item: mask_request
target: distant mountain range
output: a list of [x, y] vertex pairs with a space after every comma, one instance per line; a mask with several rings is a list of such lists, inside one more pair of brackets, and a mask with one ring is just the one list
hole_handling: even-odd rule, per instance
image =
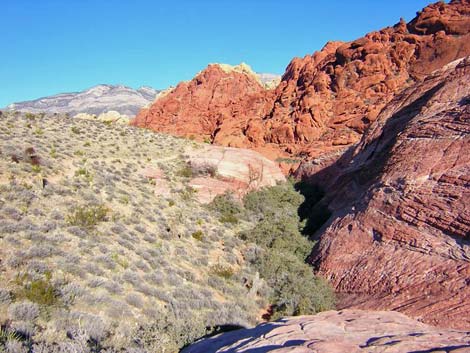
[[141, 108], [153, 102], [160, 91], [149, 87], [142, 87], [135, 89], [121, 85], [115, 85], [101, 84], [80, 92], [68, 93], [59, 94], [34, 100], [14, 103], [7, 106], [5, 110], [11, 110], [35, 113], [43, 112], [48, 113], [67, 113], [73, 116], [80, 113], [85, 113], [98, 115], [110, 111], [115, 111], [130, 118], [136, 115]]
[[[68, 93], [63, 93], [34, 100], [13, 103], [4, 108], [4, 110], [37, 113], [67, 113], [73, 116], [83, 113], [93, 115], [98, 115], [113, 111], [117, 112], [124, 118], [132, 118], [137, 115], [140, 109], [154, 102], [157, 96], [162, 91], [146, 86], [135, 89], [121, 85], [100, 84], [83, 91]], [[276, 86], [282, 76], [267, 73], [256, 74], [265, 87]]]

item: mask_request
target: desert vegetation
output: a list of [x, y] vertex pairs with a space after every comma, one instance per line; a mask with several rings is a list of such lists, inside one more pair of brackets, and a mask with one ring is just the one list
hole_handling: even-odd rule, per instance
[[[303, 262], [313, 244], [300, 234], [303, 225], [299, 220], [297, 209], [303, 200], [290, 183], [251, 193], [241, 202], [228, 195], [219, 196], [209, 205], [201, 205], [194, 200], [194, 191], [186, 185], [192, 173], [212, 173], [212, 170], [189, 171], [185, 163], [185, 154], [201, 146], [190, 140], [176, 138], [136, 128], [62, 116], [3, 113], [0, 122], [0, 352], [174, 352], [219, 325], [253, 326], [270, 309], [273, 318], [285, 315], [312, 313], [332, 307], [331, 293], [322, 281], [313, 277], [311, 269]], [[162, 180], [149, 178], [143, 171], [152, 167], [164, 172], [168, 193], [155, 192]]]

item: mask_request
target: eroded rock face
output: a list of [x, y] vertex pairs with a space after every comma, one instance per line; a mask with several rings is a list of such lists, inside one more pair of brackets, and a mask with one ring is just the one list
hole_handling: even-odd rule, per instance
[[169, 133], [205, 139], [221, 145], [254, 149], [273, 159], [277, 157], [316, 157], [344, 151], [346, 147], [358, 141], [366, 128], [375, 120], [380, 112], [399, 92], [421, 80], [433, 71], [454, 60], [470, 54], [470, 0], [459, 0], [446, 4], [442, 2], [428, 6], [408, 25], [403, 20], [394, 26], [370, 33], [364, 37], [348, 43], [330, 42], [320, 51], [302, 58], [293, 59], [275, 90], [266, 90], [248, 69], [225, 70], [219, 65], [211, 65], [189, 82], [182, 83], [163, 97], [157, 99], [151, 107], [140, 112], [133, 124]]
[[334, 311], [325, 312], [312, 316], [303, 316], [283, 319], [278, 321], [263, 324], [251, 329], [244, 329], [222, 334], [202, 341], [184, 349], [181, 353], [238, 353], [247, 352], [265, 353], [270, 352], [285, 353], [289, 352], [302, 353], [362, 353], [448, 352], [462, 353], [470, 351], [470, 333], [450, 330], [440, 330], [411, 319], [404, 315], [396, 312], [373, 312], [357, 310], [345, 310], [340, 312]]
[[[341, 296], [340, 307], [397, 310], [432, 324], [470, 329], [470, 57], [453, 63], [431, 75], [420, 84], [405, 91], [385, 108], [357, 146], [352, 148], [336, 162], [312, 176], [310, 181], [320, 186], [327, 192], [321, 203], [334, 213], [320, 233], [321, 239], [311, 258], [321, 274], [331, 282]], [[307, 175], [321, 167], [321, 163], [311, 163], [302, 168]]]
[[[159, 97], [151, 107], [142, 110], [132, 123], [135, 125], [150, 128], [154, 130], [182, 136], [193, 136], [199, 140], [208, 140], [232, 147], [243, 147], [245, 143], [244, 138], [240, 132], [244, 127], [248, 119], [263, 115], [269, 105], [269, 99], [263, 96], [266, 90], [255, 74], [245, 65], [231, 67], [227, 65], [211, 64], [191, 81], [181, 83], [174, 89]], [[249, 95], [254, 97], [249, 100], [249, 109], [246, 100]], [[233, 119], [240, 114], [243, 114], [243, 119]], [[243, 111], [239, 110], [242, 105]]]
[[[191, 187], [195, 192], [194, 197], [201, 203], [210, 203], [216, 196], [229, 192], [235, 198], [241, 200], [246, 193], [263, 187], [275, 185], [286, 180], [285, 176], [276, 164], [255, 151], [243, 149], [209, 145], [197, 146], [186, 150], [187, 157], [185, 161], [190, 171], [189, 179], [185, 181], [185, 186]], [[172, 185], [162, 169], [154, 166], [147, 166], [139, 172], [140, 176], [153, 181], [155, 194], [164, 197], [170, 197]]]

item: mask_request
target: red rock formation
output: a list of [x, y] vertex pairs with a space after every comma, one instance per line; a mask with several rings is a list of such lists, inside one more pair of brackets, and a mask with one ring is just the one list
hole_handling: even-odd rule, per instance
[[[352, 148], [333, 165], [316, 173], [310, 180], [326, 189], [326, 197], [320, 202], [334, 213], [321, 232], [321, 239], [311, 258], [321, 274], [327, 278], [341, 295], [340, 307], [397, 310], [432, 324], [458, 328], [470, 328], [470, 57], [453, 63], [430, 76], [421, 83], [405, 91], [385, 108], [356, 147]], [[312, 163], [303, 168], [308, 175], [321, 164]]]
[[265, 323], [253, 328], [233, 331], [202, 340], [182, 350], [182, 353], [240, 353], [244, 352], [311, 353], [399, 353], [412, 352], [419, 353], [444, 352], [465, 353], [470, 351], [470, 333], [450, 330], [437, 329], [411, 319], [402, 314], [395, 312], [372, 312], [356, 310], [345, 310], [340, 312], [330, 311], [311, 316], [292, 317], [269, 323]]
[[408, 25], [403, 21], [349, 43], [330, 42], [320, 51], [302, 58], [296, 58], [289, 64], [280, 84], [274, 91], [263, 89], [255, 76], [245, 69], [227, 70], [217, 65], [211, 65], [189, 82], [182, 83], [162, 98], [157, 99], [151, 107], [140, 112], [132, 124], [174, 134], [209, 139], [216, 144], [255, 149], [273, 159], [279, 156], [300, 158], [304, 156], [315, 157], [344, 150], [348, 146], [358, 141], [365, 129], [377, 116], [383, 107], [405, 88], [421, 80], [431, 72], [456, 59], [470, 54], [470, 0], [455, 0], [448, 4], [441, 2], [428, 6], [413, 20]]
[[192, 136], [200, 140], [210, 140], [225, 145], [235, 147], [242, 147], [247, 143], [243, 137], [238, 136], [250, 118], [262, 116], [267, 110], [265, 106], [269, 100], [265, 95], [266, 90], [256, 76], [249, 67], [243, 64], [232, 68], [227, 65], [211, 64], [191, 81], [181, 83], [174, 89], [161, 95], [151, 107], [143, 110], [139, 113], [133, 122], [134, 125], [141, 126], [164, 132], [188, 137]]

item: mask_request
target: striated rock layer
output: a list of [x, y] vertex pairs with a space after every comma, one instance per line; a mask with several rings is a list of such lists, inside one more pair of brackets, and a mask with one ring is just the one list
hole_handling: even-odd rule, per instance
[[202, 203], [209, 203], [218, 195], [228, 192], [241, 199], [247, 193], [253, 190], [268, 186], [273, 186], [286, 180], [284, 175], [275, 163], [252, 150], [208, 145], [201, 150], [189, 153], [188, 163], [193, 171], [202, 171], [201, 175], [194, 177], [187, 184], [197, 191], [196, 198]]
[[470, 329], [470, 57], [452, 63], [431, 75], [420, 84], [407, 90], [388, 105], [371, 126], [358, 145], [348, 151], [335, 163], [324, 169], [322, 163], [310, 162], [301, 168], [299, 175], [310, 175], [318, 170], [309, 180], [326, 190], [326, 195], [316, 207], [328, 207], [333, 213], [328, 223], [320, 230], [321, 238], [310, 259], [342, 296], [340, 307], [398, 310], [428, 323], [450, 327]]
[[158, 99], [147, 109], [143, 109], [133, 121], [134, 125], [174, 134], [206, 139], [221, 145], [256, 149], [271, 158], [282, 157], [296, 157], [290, 163], [306, 156], [315, 157], [344, 150], [348, 146], [358, 141], [367, 126], [376, 119], [381, 109], [401, 91], [421, 80], [433, 71], [452, 61], [470, 54], [470, 0], [454, 0], [448, 4], [441, 2], [428, 6], [409, 23], [401, 21], [394, 26], [370, 33], [362, 38], [348, 43], [330, 42], [320, 51], [302, 58], [293, 59], [275, 90], [266, 90], [260, 83], [257, 76], [244, 66], [227, 69], [226, 65], [210, 65], [189, 82], [180, 83], [177, 87]]
[[181, 353], [265, 353], [270, 352], [285, 353], [289, 352], [294, 353], [404, 353], [409, 352], [420, 353], [443, 352], [465, 353], [470, 351], [470, 332], [464, 332], [448, 330], [440, 330], [418, 322], [396, 312], [372, 312], [356, 310], [347, 310], [339, 312], [331, 311], [312, 316], [303, 316], [283, 319], [278, 321], [260, 325], [254, 328], [234, 331], [203, 340], [184, 349]]

